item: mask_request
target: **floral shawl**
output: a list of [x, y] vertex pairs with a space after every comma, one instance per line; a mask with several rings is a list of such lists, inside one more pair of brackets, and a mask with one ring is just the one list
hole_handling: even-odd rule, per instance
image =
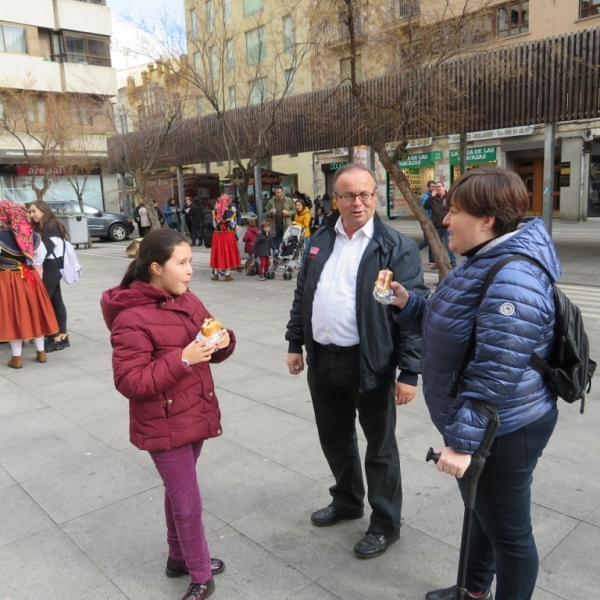
[[4, 200], [0, 202], [0, 220], [8, 223], [15, 237], [17, 244], [25, 256], [32, 260], [36, 245], [34, 237], [34, 230], [28, 219], [26, 211], [19, 205], [10, 201]]

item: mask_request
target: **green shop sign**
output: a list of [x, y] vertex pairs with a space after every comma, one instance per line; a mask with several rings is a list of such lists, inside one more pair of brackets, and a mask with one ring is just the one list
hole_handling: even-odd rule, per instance
[[[483, 147], [475, 147], [467, 149], [467, 163], [495, 163], [497, 159], [496, 158], [497, 146], [485, 146]], [[456, 165], [460, 164], [460, 154], [459, 150], [450, 150], [449, 155], [450, 165]]]
[[432, 151], [427, 153], [418, 153], [409, 155], [405, 160], [398, 161], [397, 166], [400, 168], [434, 167], [435, 162], [442, 160], [442, 151]]

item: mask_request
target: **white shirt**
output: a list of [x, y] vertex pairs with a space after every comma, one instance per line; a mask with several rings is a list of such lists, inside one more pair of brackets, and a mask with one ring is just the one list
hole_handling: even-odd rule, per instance
[[334, 229], [336, 236], [333, 251], [322, 271], [314, 296], [312, 318], [313, 339], [318, 343], [325, 345], [351, 346], [358, 345], [360, 341], [356, 316], [356, 293], [358, 268], [363, 254], [369, 242], [373, 236], [374, 226], [372, 218], [349, 239], [339, 218]]

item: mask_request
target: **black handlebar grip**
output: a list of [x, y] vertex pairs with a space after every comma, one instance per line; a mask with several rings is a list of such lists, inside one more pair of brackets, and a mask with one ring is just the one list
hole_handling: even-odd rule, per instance
[[433, 462], [437, 464], [438, 460], [439, 460], [441, 455], [439, 453], [435, 453], [432, 447], [431, 446], [427, 452], [426, 458], [426, 462], [433, 460]]

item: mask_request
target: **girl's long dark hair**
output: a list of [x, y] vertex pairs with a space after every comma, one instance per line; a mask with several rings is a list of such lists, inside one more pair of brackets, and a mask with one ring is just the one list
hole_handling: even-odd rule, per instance
[[158, 229], [151, 231], [145, 235], [139, 246], [137, 256], [130, 264], [120, 284], [121, 288], [129, 288], [132, 283], [137, 280], [149, 283], [151, 279], [150, 267], [152, 263], [156, 263], [162, 266], [169, 260], [175, 247], [182, 243], [188, 243], [187, 239], [179, 231], [168, 229]]
[[63, 238], [68, 238], [67, 231], [61, 222], [52, 211], [52, 210], [49, 204], [43, 200], [36, 200], [28, 204], [29, 207], [34, 206], [43, 213], [42, 219], [38, 223], [31, 221], [32, 226], [37, 233], [42, 233], [44, 227], [50, 224], [54, 224], [58, 228], [60, 233]]

